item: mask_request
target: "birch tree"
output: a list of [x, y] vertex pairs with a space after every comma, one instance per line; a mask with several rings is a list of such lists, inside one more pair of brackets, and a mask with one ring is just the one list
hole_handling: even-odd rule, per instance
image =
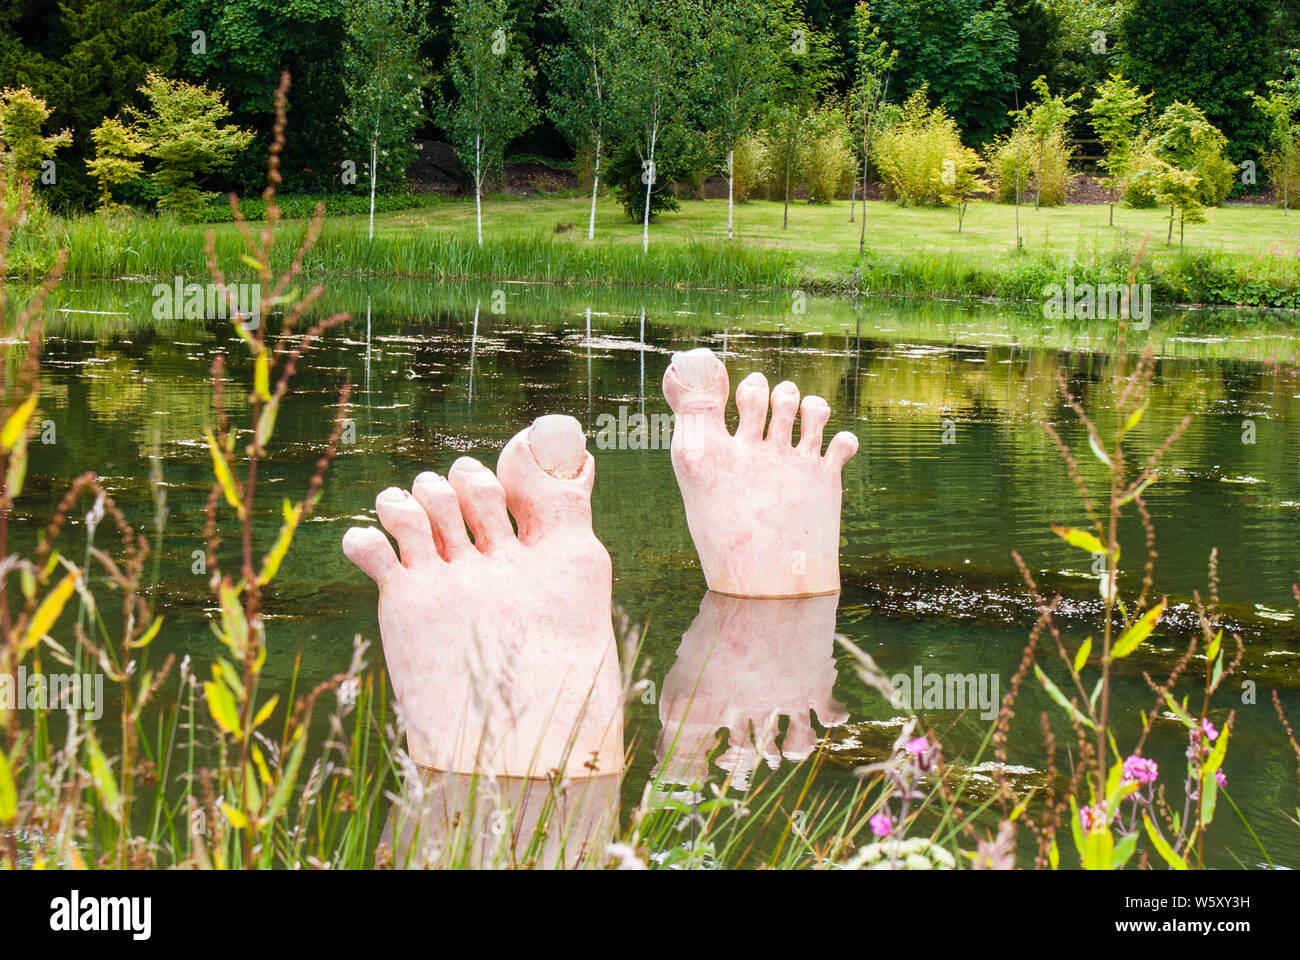
[[345, 12], [346, 40], [344, 63], [344, 83], [348, 98], [344, 119], [355, 137], [366, 146], [369, 157], [369, 237], [373, 240], [376, 193], [382, 167], [386, 180], [400, 181], [415, 153], [414, 138], [423, 122], [423, 92], [428, 82], [429, 68], [418, 52], [426, 34], [427, 7], [423, 0], [348, 0]]
[[770, 109], [781, 56], [793, 15], [789, 0], [720, 0], [710, 6], [711, 26], [707, 29], [705, 44], [705, 76], [702, 83], [703, 123], [723, 151], [728, 190], [727, 232], [729, 240], [734, 238], [734, 152], [739, 141], [760, 126]]
[[854, 66], [850, 104], [855, 132], [860, 138], [860, 168], [863, 204], [859, 251], [861, 256], [865, 249], [866, 215], [866, 178], [874, 124], [885, 102], [888, 86], [889, 75], [898, 57], [897, 51], [890, 49], [888, 43], [881, 40], [879, 27], [871, 23], [869, 3], [860, 1], [855, 8], [853, 15]]
[[784, 198], [783, 229], [788, 227], [788, 217], [793, 159], [807, 124], [809, 114], [831, 82], [832, 38], [814, 30], [796, 10], [788, 20], [774, 89], [771, 128], [784, 156]]
[[688, 115], [692, 91], [699, 83], [697, 64], [705, 12], [696, 0], [624, 0], [616, 14], [611, 47], [618, 54], [610, 60], [610, 119], [621, 137], [633, 145], [641, 165], [641, 181], [644, 187], [642, 250], [647, 252], [652, 193], [658, 184], [659, 151], [676, 136], [678, 147], [690, 134]]
[[505, 0], [452, 0], [452, 43], [446, 71], [456, 94], [450, 101], [441, 101], [436, 112], [440, 123], [448, 132], [462, 165], [471, 173], [475, 196], [478, 245], [483, 244], [482, 201], [484, 186], [490, 173], [503, 167], [505, 149], [509, 142], [529, 130], [539, 115], [530, 89], [536, 72], [525, 62], [510, 34], [514, 24]]
[[589, 142], [594, 150], [593, 179], [587, 239], [593, 239], [602, 155], [606, 140], [608, 113], [608, 92], [607, 71], [615, 5], [615, 0], [558, 0], [552, 12], [568, 33], [568, 42], [552, 51], [548, 72], [552, 90], [548, 115], [559, 130], [577, 150]]

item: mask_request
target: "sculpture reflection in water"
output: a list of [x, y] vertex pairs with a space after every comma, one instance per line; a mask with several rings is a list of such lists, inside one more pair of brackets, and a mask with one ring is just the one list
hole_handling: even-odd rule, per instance
[[[815, 750], [818, 738], [810, 717], [828, 728], [845, 723], [849, 715], [832, 694], [837, 675], [833, 645], [839, 594], [784, 599], [740, 598], [708, 591], [701, 602], [699, 614], [683, 636], [675, 660], [665, 679], [659, 707], [662, 727], [655, 749], [660, 779], [672, 784], [705, 783], [709, 778], [709, 756], [718, 743], [718, 730], [727, 730], [728, 746], [716, 759], [716, 765], [730, 775], [736, 788], [747, 789], [752, 773], [763, 760], [775, 770], [782, 759], [802, 761]], [[784, 735], [779, 734], [782, 717], [786, 722]]]

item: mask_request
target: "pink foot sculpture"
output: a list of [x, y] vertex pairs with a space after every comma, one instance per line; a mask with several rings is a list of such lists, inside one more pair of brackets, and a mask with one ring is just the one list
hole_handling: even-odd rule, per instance
[[442, 771], [514, 777], [581, 776], [617, 773], [623, 769], [622, 691], [611, 618], [611, 561], [592, 531], [590, 501], [595, 469], [581, 426], [570, 416], [543, 416], [509, 442], [499, 457], [496, 475], [471, 457], [458, 458], [444, 478], [428, 471], [417, 476], [410, 492], [390, 487], [375, 499], [380, 523], [396, 541], [401, 557], [375, 527], [351, 528], [343, 538], [343, 552], [379, 585], [379, 623], [387, 663], [408, 736], [408, 751], [417, 764]]
[[[837, 672], [833, 656], [838, 593], [798, 599], [750, 599], [726, 596], [710, 591], [705, 595], [696, 618], [684, 634], [674, 663], [666, 675], [660, 705], [661, 732], [655, 751], [665, 781], [677, 783], [704, 783], [708, 777], [708, 758], [721, 728], [728, 730], [728, 748], [716, 761], [739, 789], [747, 789], [749, 775], [763, 759], [774, 769], [783, 757], [796, 762], [814, 751], [818, 737], [810, 721], [810, 710], [825, 728], [843, 724], [849, 716], [832, 694]], [[780, 717], [787, 717], [787, 729], [778, 748], [777, 736]]]
[[[728, 433], [724, 417], [729, 391], [727, 369], [711, 350], [702, 348], [675, 354], [663, 380], [664, 393], [677, 418], [670, 453], [684, 502], [688, 524], [710, 591], [741, 597], [798, 597], [838, 592], [842, 466], [857, 452], [858, 441], [851, 432], [836, 433], [822, 455], [822, 435], [831, 412], [825, 400], [811, 395], [800, 400], [798, 388], [787, 380], [770, 391], [762, 373], [753, 372], [735, 389], [740, 422], [734, 435]], [[793, 446], [791, 434], [797, 411], [800, 416], [800, 440]]]

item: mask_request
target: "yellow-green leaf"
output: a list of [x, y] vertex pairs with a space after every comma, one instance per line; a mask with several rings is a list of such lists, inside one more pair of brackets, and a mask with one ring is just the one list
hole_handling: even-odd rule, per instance
[[239, 497], [233, 476], [219, 444], [211, 429], [205, 429], [206, 436], [213, 464], [214, 473], [226, 500], [237, 512], [241, 520], [245, 513], [244, 506]]
[[301, 515], [301, 508], [292, 511], [286, 507], [285, 513], [287, 517], [286, 522], [281, 528], [276, 542], [264, 559], [261, 573], [258, 579], [259, 586], [263, 586], [269, 583], [277, 573], [283, 560], [289, 549]]
[[157, 635], [160, 629], [163, 618], [161, 615], [156, 617], [154, 621], [141, 637], [129, 645], [137, 649], [146, 647]]
[[1095, 729], [1093, 722], [1068, 700], [1055, 684], [1046, 675], [1037, 664], [1034, 664], [1034, 671], [1040, 683], [1051, 698], [1060, 705], [1078, 722], [1091, 729]]
[[225, 685], [215, 681], [203, 683], [203, 690], [213, 718], [222, 729], [236, 737], [240, 737], [238, 710], [233, 696]]
[[1015, 822], [1023, 813], [1037, 791], [1037, 787], [1031, 789], [1024, 799], [1019, 803], [1011, 813], [1008, 819], [1011, 822]]
[[255, 360], [254, 385], [254, 391], [256, 395], [265, 401], [269, 401], [271, 397], [269, 385], [270, 354], [264, 347], [258, 354]]
[[6, 476], [6, 488], [10, 498], [16, 498], [21, 494], [24, 484], [28, 461], [28, 433], [22, 432], [11, 451]]
[[1134, 427], [1141, 419], [1148, 405], [1148, 402], [1144, 402], [1128, 416], [1124, 425], [1124, 432], [1126, 433]]
[[11, 413], [0, 432], [0, 446], [9, 449], [13, 448], [20, 436], [25, 434], [27, 425], [35, 409], [38, 399], [38, 395], [34, 390], [30, 397]]
[[258, 711], [253, 720], [252, 727], [256, 729], [269, 718], [274, 711], [278, 703], [278, 694], [276, 694]]
[[0, 750], [0, 823], [7, 824], [15, 818], [17, 813], [17, 796], [16, 787], [8, 760], [3, 750]]
[[260, 413], [255, 432], [256, 442], [259, 447], [264, 447], [270, 440], [273, 433], [278, 411], [279, 400], [275, 397], [271, 397]]
[[1085, 870], [1110, 870], [1112, 865], [1112, 857], [1114, 844], [1112, 835], [1108, 827], [1098, 830], [1092, 830], [1088, 831], [1085, 842], [1084, 860], [1083, 865]]
[[240, 257], [243, 262], [260, 273], [264, 270], [264, 266], [262, 262], [246, 253], [241, 253]]
[[1066, 540], [1066, 542], [1091, 554], [1098, 553], [1109, 556], [1109, 552], [1097, 537], [1085, 531], [1063, 527], [1053, 524], [1051, 528], [1054, 533]]
[[251, 749], [252, 757], [262, 781], [268, 786], [272, 785], [273, 781], [262, 751], [254, 744]]
[[1055, 835], [1053, 835], [1048, 851], [1049, 863], [1050, 868], [1055, 871], [1059, 868], [1060, 857], [1059, 848], [1057, 844]]
[[1118, 659], [1126, 656], [1133, 652], [1153, 631], [1156, 624], [1162, 616], [1166, 606], [1166, 601], [1162, 600], [1159, 604], [1146, 612], [1142, 618], [1125, 631], [1111, 651], [1111, 660]]
[[1081, 645], [1075, 656], [1073, 663], [1073, 669], [1076, 674], [1081, 670], [1086, 663], [1092, 648], [1092, 638], [1088, 637]]
[[224, 581], [219, 588], [219, 596], [221, 607], [221, 638], [236, 657], [242, 660], [246, 651], [249, 633], [246, 617], [242, 606], [239, 601], [239, 591]]
[[1204, 766], [1202, 773], [1202, 780], [1212, 780], [1215, 773], [1221, 766], [1225, 757], [1230, 728], [1225, 726], [1220, 735]]
[[75, 588], [80, 572], [69, 572], [56, 587], [47, 594], [38, 607], [29, 626], [20, 649], [21, 654], [35, 647], [54, 625]]
[[119, 816], [121, 803], [120, 793], [108, 762], [93, 734], [88, 734], [86, 740], [89, 772], [93, 783], [105, 807], [115, 819]]
[[1221, 646], [1223, 635], [1221, 628], [1206, 649], [1206, 656], [1207, 662], [1213, 662], [1219, 651]]
[[249, 828], [249, 821], [245, 814], [222, 800], [221, 807], [232, 826], [236, 829], [243, 830]]
[[1178, 855], [1158, 831], [1150, 819], [1149, 815], [1144, 812], [1143, 819], [1148, 835], [1154, 847], [1169, 866], [1175, 870], [1187, 870], [1188, 866], [1184, 859]]

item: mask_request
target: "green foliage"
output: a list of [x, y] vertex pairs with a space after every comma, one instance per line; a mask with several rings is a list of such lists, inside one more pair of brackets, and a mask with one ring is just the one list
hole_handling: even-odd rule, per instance
[[1227, 195], [1235, 178], [1236, 166], [1225, 157], [1226, 137], [1206, 119], [1205, 114], [1196, 105], [1178, 102], [1169, 105], [1155, 123], [1152, 149], [1156, 157], [1175, 167], [1194, 174], [1199, 180], [1195, 193], [1200, 203], [1209, 206], [1217, 206]]
[[806, 131], [798, 147], [795, 164], [798, 180], [804, 187], [809, 203], [826, 203], [845, 196], [851, 191], [856, 169], [848, 125], [842, 103], [833, 97], [811, 114], [806, 123]]
[[1294, 181], [1300, 177], [1295, 167], [1297, 148], [1300, 144], [1300, 126], [1296, 122], [1296, 115], [1300, 110], [1300, 51], [1292, 50], [1289, 54], [1289, 61], [1282, 78], [1268, 82], [1268, 97], [1251, 94], [1255, 107], [1267, 121], [1270, 149], [1264, 152], [1263, 159], [1271, 181], [1276, 187], [1279, 201], [1289, 207], [1291, 197], [1298, 191]]
[[[648, 223], [658, 211], [674, 208], [665, 194], [674, 180], [688, 179], [692, 170], [699, 168], [708, 150], [691, 108], [698, 105], [702, 72], [696, 68], [704, 42], [705, 12], [697, 0], [675, 0], [667, 3], [654, 0], [629, 0], [618, 8], [611, 37], [611, 48], [618, 51], [609, 69], [609, 103], [611, 130], [620, 145], [610, 169], [610, 183], [629, 215], [644, 225], [642, 249], [648, 249]], [[640, 196], [639, 210], [632, 202], [635, 196]]]
[[754, 131], [769, 112], [783, 62], [783, 55], [792, 22], [792, 8], [787, 0], [771, 3], [760, 0], [722, 0], [709, 6], [712, 25], [702, 36], [702, 75], [699, 82], [700, 122], [703, 129], [714, 141], [715, 160], [725, 172], [728, 155], [742, 138]]
[[253, 138], [252, 133], [224, 123], [230, 113], [219, 92], [177, 80], [170, 80], [157, 74], [149, 74], [141, 90], [149, 104], [146, 110], [129, 109], [128, 114], [138, 125], [150, 157], [155, 161], [154, 180], [164, 191], [158, 202], [160, 208], [184, 218], [197, 217], [204, 203], [205, 194], [198, 186], [198, 178], [228, 168], [238, 153], [248, 147]]
[[929, 0], [924, 4], [906, 0], [877, 0], [873, 8], [887, 39], [900, 53], [898, 68], [903, 91], [911, 92], [923, 87], [955, 118], [968, 140], [982, 144], [1007, 126], [1006, 104], [1011, 98], [1014, 81], [1012, 72], [1017, 50], [1017, 36], [1006, 7], [1000, 0], [991, 4], [976, 0]]
[[939, 204], [943, 202], [941, 176], [945, 160], [960, 155], [962, 148], [961, 137], [956, 123], [941, 104], [930, 107], [924, 89], [913, 92], [904, 105], [899, 120], [876, 139], [875, 160], [889, 195], [903, 204]]
[[961, 231], [967, 206], [972, 197], [987, 190], [989, 183], [978, 175], [982, 165], [977, 153], [971, 148], [960, 146], [955, 153], [944, 159], [939, 175], [939, 198], [942, 203], [956, 205], [958, 212], [958, 232]]
[[353, 134], [353, 145], [368, 169], [374, 156], [376, 182], [388, 186], [404, 184], [406, 170], [416, 155], [415, 136], [426, 121], [422, 94], [429, 81], [429, 67], [418, 52], [425, 35], [426, 5], [424, 0], [348, 0], [345, 15], [346, 33], [344, 81], [349, 100], [343, 116]]
[[[1038, 76], [1031, 85], [1039, 99], [1011, 115], [1016, 119], [1017, 131], [1022, 127], [1033, 147], [1033, 168], [1035, 172], [1035, 206], [1065, 202], [1068, 190], [1068, 166], [1069, 154], [1067, 125], [1075, 111], [1069, 104], [1080, 97], [1078, 92], [1068, 98], [1051, 95], [1044, 76]], [[1047, 165], [1048, 151], [1061, 166], [1049, 171]]]
[[1125, 5], [1120, 30], [1124, 42], [1119, 66], [1138, 86], [1153, 91], [1153, 106], [1160, 111], [1179, 101], [1201, 106], [1210, 122], [1225, 133], [1239, 155], [1264, 142], [1267, 135], [1263, 119], [1254, 111], [1246, 91], [1262, 89], [1276, 62], [1269, 29], [1278, 5], [1275, 0], [1131, 0]]
[[1126, 181], [1132, 169], [1138, 122], [1148, 107], [1150, 94], [1143, 95], [1118, 73], [1113, 73], [1106, 81], [1098, 85], [1096, 96], [1089, 107], [1094, 129], [1106, 152], [1100, 164], [1107, 174], [1102, 180], [1102, 185], [1111, 192], [1112, 198], [1123, 193]]
[[136, 130], [115, 118], [106, 118], [102, 124], [93, 131], [92, 137], [95, 148], [95, 157], [85, 163], [91, 175], [97, 180], [100, 190], [99, 208], [102, 212], [114, 208], [112, 188], [139, 179], [143, 174], [144, 164], [135, 158], [148, 150], [149, 144], [141, 138]]
[[505, 147], [533, 124], [538, 116], [531, 89], [535, 71], [524, 62], [516, 42], [510, 37], [514, 25], [505, 0], [457, 0], [452, 6], [454, 47], [445, 69], [456, 94], [453, 99], [439, 101], [435, 112], [440, 124], [448, 130], [460, 161], [471, 174], [476, 193], [481, 196], [488, 177], [503, 167]]
[[347, 107], [344, 61], [346, 47], [345, 0], [294, 0], [285, 3], [262, 0], [180, 0], [181, 12], [177, 31], [181, 55], [179, 73], [225, 94], [235, 124], [257, 131], [254, 141], [238, 158], [230, 174], [245, 193], [260, 191], [265, 177], [264, 159], [271, 139], [275, 94], [282, 72], [289, 71], [293, 81], [293, 107], [289, 117], [289, 133], [280, 166], [285, 191], [330, 189], [339, 185], [339, 160], [347, 157], [352, 135], [347, 125], [339, 122]]
[[558, 0], [550, 15], [558, 20], [566, 32], [565, 42], [551, 49], [545, 58], [545, 70], [550, 92], [546, 115], [575, 150], [594, 149], [596, 142], [603, 142], [606, 130], [608, 108], [607, 65], [612, 52], [609, 45], [614, 13], [614, 0]]
[[53, 157], [56, 150], [71, 143], [71, 133], [66, 130], [47, 135], [41, 132], [51, 113], [43, 100], [24, 87], [0, 90], [0, 161], [3, 165], [5, 187], [11, 191], [22, 179], [34, 184], [40, 174], [43, 163]]
[[1019, 124], [1012, 132], [994, 141], [986, 150], [995, 199], [1002, 203], [1014, 203], [1016, 199], [1017, 167], [1019, 162], [1019, 182], [1021, 193], [1036, 187], [1039, 205], [1050, 206], [1064, 204], [1068, 197], [1072, 148], [1064, 129], [1056, 129], [1045, 142], [1038, 142], [1029, 128]]
[[137, 90], [150, 70], [169, 74], [176, 66], [177, 46], [174, 34], [177, 22], [174, 0], [80, 0], [64, 3], [8, 3], [18, 14], [11, 20], [0, 14], [0, 86], [28, 86], [49, 105], [53, 127], [72, 131], [72, 144], [60, 159], [57, 183], [44, 186], [40, 195], [59, 209], [80, 209], [94, 204], [94, 185], [84, 164], [94, 155], [93, 130], [106, 118], [115, 115], [137, 100]]

